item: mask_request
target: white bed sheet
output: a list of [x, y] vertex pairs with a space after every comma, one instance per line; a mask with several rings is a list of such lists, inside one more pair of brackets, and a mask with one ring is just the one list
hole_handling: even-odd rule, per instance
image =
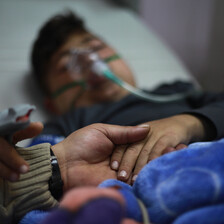
[[16, 104], [25, 103], [36, 104], [37, 110], [31, 119], [45, 121], [47, 116], [41, 105], [41, 99], [35, 86], [33, 80], [29, 75], [29, 61], [30, 49], [37, 32], [42, 24], [51, 16], [56, 13], [60, 12], [64, 9], [72, 9], [85, 19], [88, 27], [93, 31], [101, 36], [114, 47], [115, 47], [126, 60], [135, 73], [137, 82], [140, 87], [152, 88], [162, 82], [171, 82], [175, 80], [192, 80], [192, 77], [180, 61], [166, 45], [151, 31], [146, 28], [136, 14], [130, 10], [117, 6], [110, 1], [104, 0], [8, 0], [0, 0], [0, 97], [0, 110], [1, 110]]

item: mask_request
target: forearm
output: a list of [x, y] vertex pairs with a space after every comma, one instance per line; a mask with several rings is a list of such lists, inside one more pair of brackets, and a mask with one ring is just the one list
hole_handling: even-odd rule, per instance
[[203, 132], [202, 136], [196, 141], [211, 141], [217, 138], [217, 130], [215, 125], [212, 120], [211, 120], [206, 116], [202, 115], [204, 114], [196, 113], [189, 113], [189, 115], [191, 115], [195, 117], [201, 124], [203, 128]]
[[[214, 94], [209, 93], [207, 94], [203, 94], [202, 97], [193, 100], [194, 104], [192, 107], [193, 109], [186, 111], [186, 112], [196, 116], [203, 117], [206, 121], [206, 123], [209, 123], [209, 127], [212, 127], [213, 131], [213, 138], [210, 140], [218, 139], [224, 137], [224, 121], [223, 117], [224, 111], [224, 93]], [[211, 132], [211, 130], [209, 134], [210, 136]]]
[[1, 179], [1, 196], [0, 223], [16, 223], [28, 212], [35, 209], [48, 209], [52, 207], [57, 205], [57, 201], [53, 198], [49, 190], [48, 182], [51, 176], [50, 149], [50, 144], [42, 144], [40, 145], [34, 146], [27, 149], [19, 148], [17, 150], [20, 155], [29, 163], [30, 169], [28, 173], [21, 175], [20, 180], [14, 183], [6, 181]]
[[178, 115], [172, 117], [180, 122], [182, 122], [183, 126], [186, 128], [189, 141], [190, 142], [202, 141], [206, 141], [214, 139], [216, 137], [214, 137], [216, 132], [215, 128], [213, 124], [209, 119], [202, 115], [195, 113], [186, 113]]

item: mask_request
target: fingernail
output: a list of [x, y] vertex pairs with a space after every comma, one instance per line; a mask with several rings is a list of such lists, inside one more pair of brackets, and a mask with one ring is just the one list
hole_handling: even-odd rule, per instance
[[113, 170], [117, 170], [119, 166], [119, 163], [117, 161], [113, 161], [111, 165]]
[[149, 128], [149, 125], [147, 124], [141, 124], [139, 125], [138, 126], [138, 127], [147, 128]]
[[124, 178], [127, 176], [127, 172], [123, 170], [119, 173], [120, 178], [121, 177], [125, 177]]
[[22, 165], [19, 170], [21, 171], [19, 172], [23, 174], [27, 172], [28, 172], [28, 166], [24, 165]]
[[14, 182], [15, 181], [17, 181], [19, 177], [16, 173], [12, 173], [10, 176], [10, 180]]
[[134, 175], [132, 178], [132, 182], [134, 182], [137, 178], [138, 175]]

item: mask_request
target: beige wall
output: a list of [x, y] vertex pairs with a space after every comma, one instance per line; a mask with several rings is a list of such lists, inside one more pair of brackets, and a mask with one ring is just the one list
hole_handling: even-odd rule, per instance
[[144, 0], [140, 0], [140, 13], [147, 26], [154, 29], [178, 55], [182, 60], [190, 71], [199, 81], [205, 89], [210, 90], [218, 90], [216, 91], [224, 90], [224, 25], [224, 0]]

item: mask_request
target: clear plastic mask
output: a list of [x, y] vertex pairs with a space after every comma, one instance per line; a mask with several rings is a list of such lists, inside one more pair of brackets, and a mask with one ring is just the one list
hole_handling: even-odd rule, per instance
[[91, 57], [92, 51], [87, 49], [74, 49], [70, 51], [69, 56], [69, 60], [67, 66], [68, 71], [69, 69], [70, 74], [74, 79], [81, 78], [84, 80], [88, 78], [88, 76], [91, 71], [92, 59]]

